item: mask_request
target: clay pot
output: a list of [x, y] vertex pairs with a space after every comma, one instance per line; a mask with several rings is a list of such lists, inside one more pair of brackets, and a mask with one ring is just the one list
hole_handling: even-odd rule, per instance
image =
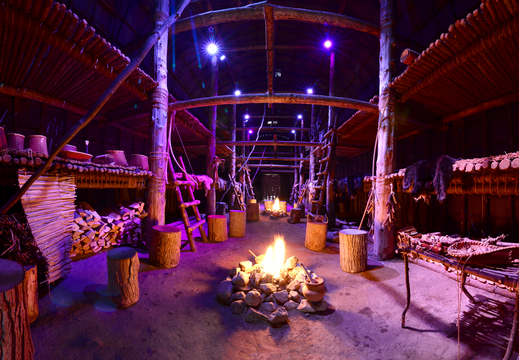
[[7, 148], [8, 148], [8, 145], [4, 130], [4, 128], [2, 127], [0, 127], [0, 149]]
[[101, 164], [109, 164], [114, 163], [114, 159], [112, 155], [110, 154], [103, 154], [105, 155], [100, 155], [95, 157], [93, 161], [94, 163]]
[[311, 283], [308, 278], [305, 280], [305, 284], [302, 289], [303, 295], [308, 301], [315, 302], [322, 300], [325, 294], [326, 290], [324, 284], [324, 279], [317, 277]]
[[47, 143], [46, 139], [47, 140], [46, 136], [40, 135], [30, 135], [29, 138], [29, 144], [28, 146], [33, 152], [42, 153], [48, 156]]
[[128, 166], [128, 163], [126, 159], [125, 154], [123, 150], [108, 150], [107, 152], [113, 156], [114, 161], [116, 165]]
[[144, 155], [138, 154], [133, 154], [129, 162], [129, 165], [132, 166], [138, 167], [144, 170], [149, 170], [148, 157]]
[[20, 150], [24, 150], [24, 140], [25, 136], [20, 134], [12, 133], [8, 133], [7, 136], [8, 147], [12, 149]]

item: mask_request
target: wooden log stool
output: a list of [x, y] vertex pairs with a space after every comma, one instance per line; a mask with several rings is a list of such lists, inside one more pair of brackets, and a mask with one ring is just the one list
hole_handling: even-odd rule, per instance
[[23, 267], [15, 261], [0, 259], [0, 358], [7, 360], [26, 360], [33, 359], [34, 349], [30, 331], [29, 318], [27, 307], [27, 295], [23, 286], [24, 272]]
[[152, 228], [152, 232], [149, 256], [150, 264], [154, 266], [167, 269], [172, 268], [178, 265], [180, 258], [181, 234], [181, 229], [177, 227], [169, 225], [157, 225]]
[[287, 222], [292, 223], [290, 224], [300, 223], [301, 215], [301, 209], [292, 208], [291, 210], [289, 219], [287, 219]]
[[343, 271], [349, 273], [356, 273], [364, 271], [367, 269], [367, 259], [368, 255], [367, 246], [367, 231], [352, 229], [344, 229], [339, 232], [340, 252], [340, 266]]
[[301, 209], [301, 217], [305, 217], [306, 215], [305, 208], [305, 204], [303, 203], [295, 203], [294, 206], [295, 209]]
[[239, 238], [245, 236], [246, 228], [246, 212], [242, 210], [230, 210], [229, 215], [229, 237], [234, 238]]
[[208, 237], [209, 241], [218, 242], [222, 242], [228, 239], [227, 220], [224, 215], [207, 215], [208, 225]]
[[219, 202], [218, 204], [217, 202], [216, 212], [215, 210], [216, 215], [225, 215], [226, 205], [226, 203], [224, 202]]
[[108, 280], [108, 292], [117, 308], [122, 309], [126, 308], [136, 303], [139, 298], [139, 286], [138, 279], [139, 261], [137, 252], [133, 248], [125, 247], [121, 247], [110, 250], [107, 254]]
[[327, 232], [327, 224], [321, 222], [317, 222], [309, 221], [306, 226], [305, 247], [309, 249], [314, 251], [318, 251], [322, 250], [326, 248]]
[[264, 209], [265, 211], [270, 210], [272, 210], [274, 203], [274, 201], [270, 200], [265, 200], [264, 203]]
[[35, 265], [29, 265], [24, 267], [25, 274], [23, 282], [24, 290], [27, 295], [27, 309], [29, 317], [29, 320], [31, 323], [37, 319], [39, 313], [38, 300], [38, 289], [37, 266]]
[[260, 221], [260, 209], [259, 204], [256, 199], [249, 199], [246, 210], [247, 212], [247, 221]]

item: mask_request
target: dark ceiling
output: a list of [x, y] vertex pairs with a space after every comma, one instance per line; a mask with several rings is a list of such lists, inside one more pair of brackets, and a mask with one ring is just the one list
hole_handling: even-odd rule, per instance
[[[304, 93], [307, 87], [313, 87], [316, 94], [328, 95], [329, 79], [329, 55], [322, 45], [324, 39], [330, 37], [335, 45], [337, 73], [335, 95], [367, 101], [378, 93], [378, 63], [379, 41], [375, 36], [354, 30], [290, 21], [275, 21], [274, 42], [276, 46], [298, 46], [304, 49], [276, 49], [274, 69], [282, 75], [274, 78], [274, 92]], [[238, 88], [243, 93], [265, 93], [267, 89], [267, 76], [266, 51], [262, 49], [243, 50], [254, 45], [265, 47], [265, 21], [243, 21], [220, 24], [211, 28], [202, 28], [173, 35], [170, 39], [169, 72], [169, 88], [174, 97], [180, 100], [209, 96], [210, 64], [206, 48], [212, 33], [220, 48], [220, 54], [227, 56], [219, 65], [219, 94], [232, 94]], [[74, 12], [86, 19], [100, 34], [130, 57], [152, 28], [153, 0], [70, 0], [63, 2]], [[479, 6], [479, 0], [397, 0], [397, 30], [399, 38], [397, 49], [397, 57], [406, 46], [421, 52], [454, 22]], [[345, 15], [370, 23], [379, 25], [379, 2], [374, 0], [338, 1], [312, 0], [267, 1], [269, 4], [329, 12]], [[190, 3], [181, 15], [185, 18], [210, 11], [246, 6], [258, 2], [241, 0], [195, 0]], [[297, 114], [303, 113], [305, 120], [309, 119], [310, 106], [298, 105], [275, 105], [267, 110], [267, 115], [286, 116], [278, 119], [278, 126], [295, 126]], [[247, 112], [257, 116], [263, 114], [264, 105], [238, 105], [238, 120]], [[222, 105], [219, 109], [218, 124], [221, 129], [229, 124], [230, 108]], [[207, 121], [208, 108], [201, 108], [190, 111], [204, 123]], [[338, 109], [338, 124], [342, 123], [356, 111]], [[141, 68], [150, 74], [152, 69], [151, 58], [149, 54]], [[261, 118], [254, 118], [246, 125], [258, 126]], [[325, 120], [328, 110], [319, 108], [317, 112]], [[398, 62], [396, 76], [406, 68]], [[220, 133], [222, 139], [226, 134]]]

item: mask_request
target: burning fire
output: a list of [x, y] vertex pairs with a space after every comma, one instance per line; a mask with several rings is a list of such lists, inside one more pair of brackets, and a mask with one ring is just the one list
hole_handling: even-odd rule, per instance
[[[280, 235], [276, 235], [274, 247], [270, 246], [261, 264], [261, 265], [267, 273], [273, 274], [274, 276], [278, 275], [284, 264], [285, 252], [285, 245], [283, 237]], [[276, 198], [276, 202], [279, 210], [279, 202]]]
[[276, 198], [274, 203], [273, 206], [272, 210], [276, 212], [279, 212], [280, 209], [279, 200], [280, 199]]

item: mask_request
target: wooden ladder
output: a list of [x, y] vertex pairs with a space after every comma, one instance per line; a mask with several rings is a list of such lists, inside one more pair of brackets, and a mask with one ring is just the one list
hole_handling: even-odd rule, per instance
[[[203, 226], [206, 222], [206, 220], [201, 218], [199, 211], [197, 207], [200, 203], [200, 201], [195, 199], [194, 192], [194, 188], [196, 184], [189, 180], [185, 174], [187, 174], [185, 166], [181, 157], [179, 157], [180, 165], [184, 173], [185, 180], [179, 180], [175, 172], [173, 170], [172, 172], [174, 180], [174, 191], [180, 204], [180, 208], [183, 221], [188, 238], [188, 242], [186, 242], [181, 245], [181, 249], [185, 247], [189, 243], [191, 251], [196, 252], [196, 245], [194, 240], [193, 231], [197, 228], [199, 228], [200, 234], [203, 242], [208, 242], [208, 240]], [[190, 224], [186, 208], [192, 207], [194, 213], [196, 222], [194, 224]], [[188, 190], [189, 202], [184, 202], [181, 191], [181, 187]]]
[[319, 171], [317, 174], [317, 186], [314, 187], [315, 191], [315, 195], [311, 202], [310, 211], [307, 218], [313, 218], [321, 213], [322, 207], [325, 200], [328, 177], [329, 177], [330, 163], [332, 144], [332, 136], [335, 130], [332, 128], [323, 136], [324, 143], [313, 151], [315, 154], [320, 152], [319, 165]]
[[241, 168], [241, 169], [245, 171], [245, 177], [244, 175], [246, 185], [249, 191], [248, 190], [248, 194], [251, 199], [255, 199], [255, 195], [254, 190], [252, 185], [252, 181], [250, 175], [250, 170], [247, 165]]
[[309, 180], [306, 180], [305, 184], [303, 186], [300, 191], [300, 193], [298, 199], [296, 203], [300, 204], [303, 203], [304, 200], [306, 196], [308, 190], [309, 184]]
[[235, 179], [231, 177], [230, 173], [229, 175], [230, 183], [233, 189], [233, 190], [235, 197], [235, 201], [238, 206], [239, 210], [245, 211], [244, 196], [242, 192], [237, 186]]

